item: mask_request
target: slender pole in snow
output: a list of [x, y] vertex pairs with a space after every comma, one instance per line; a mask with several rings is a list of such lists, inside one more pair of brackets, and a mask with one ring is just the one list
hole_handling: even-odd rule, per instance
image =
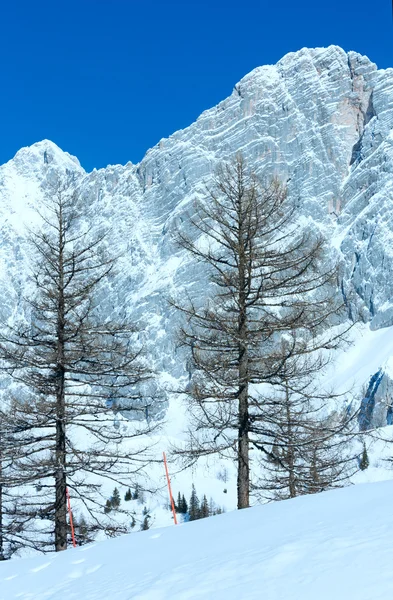
[[164, 451], [163, 453], [163, 457], [166, 475], [167, 481], [170, 500], [174, 519], [174, 522], [177, 526], [177, 519], [176, 514], [173, 497], [172, 493], [170, 480], [168, 471], [166, 455]]
[[68, 488], [67, 486], [66, 491], [67, 501], [69, 516], [71, 530], [72, 542], [74, 548], [75, 548], [77, 544], [76, 543], [74, 529], [72, 513], [71, 508], [70, 497]]

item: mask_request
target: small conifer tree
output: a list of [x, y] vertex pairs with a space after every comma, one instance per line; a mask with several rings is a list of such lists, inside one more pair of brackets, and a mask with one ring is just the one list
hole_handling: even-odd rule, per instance
[[149, 529], [150, 527], [149, 521], [150, 517], [149, 515], [145, 515], [144, 519], [141, 526], [141, 531], [145, 531]]
[[117, 487], [115, 487], [112, 494], [111, 503], [112, 508], [116, 510], [119, 508], [121, 501], [120, 495], [119, 491]]
[[369, 460], [367, 450], [365, 443], [363, 445], [363, 451], [359, 467], [362, 471], [366, 470], [369, 466]]
[[[188, 504], [186, 500], [184, 495], [179, 492], [177, 498], [175, 505], [176, 512], [180, 513], [181, 514], [186, 514], [188, 511]], [[171, 511], [171, 506], [169, 503], [169, 508]]]
[[124, 499], [127, 502], [132, 500], [132, 494], [130, 489], [129, 487], [125, 494]]
[[89, 537], [89, 534], [88, 525], [83, 515], [82, 515], [78, 523], [76, 528], [77, 530], [77, 536], [78, 544], [81, 545], [88, 543], [91, 541], [91, 537]]
[[210, 516], [209, 505], [205, 494], [201, 503], [200, 510], [200, 518], [205, 518]]
[[112, 509], [112, 505], [111, 500], [108, 499], [106, 502], [104, 509], [105, 514], [106, 514], [110, 513]]
[[181, 508], [180, 512], [183, 514], [187, 514], [188, 510], [188, 505], [186, 500], [184, 494], [182, 495], [181, 504]]
[[211, 496], [209, 503], [209, 513], [210, 515], [214, 515], [215, 513], [216, 506], [212, 497]]
[[200, 518], [200, 505], [199, 500], [197, 496], [196, 491], [194, 484], [192, 486], [192, 491], [189, 504], [189, 511], [190, 521], [196, 520]]
[[134, 500], [138, 500], [139, 503], [142, 504], [145, 502], [145, 497], [144, 493], [139, 484], [136, 484], [134, 492], [132, 495], [132, 499]]
[[134, 492], [132, 496], [133, 501], [134, 500], [138, 500], [140, 495], [140, 491], [139, 484], [136, 484]]

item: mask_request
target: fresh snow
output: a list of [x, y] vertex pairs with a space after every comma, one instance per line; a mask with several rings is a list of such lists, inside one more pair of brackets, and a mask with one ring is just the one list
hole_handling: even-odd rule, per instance
[[[276, 66], [259, 67], [237, 84], [231, 96], [199, 117], [196, 123], [161, 142], [146, 155], [139, 165], [113, 166], [86, 174], [76, 159], [46, 140], [20, 150], [12, 160], [0, 167], [0, 215], [3, 223], [0, 250], [0, 274], [3, 320], [25, 311], [21, 298], [29, 295], [29, 257], [25, 241], [27, 228], [34, 226], [49, 184], [56, 175], [70, 170], [76, 175], [86, 207], [98, 231], [113, 224], [109, 241], [114, 253], [123, 256], [113, 287], [113, 298], [101, 298], [101, 310], [109, 314], [126, 305], [132, 318], [146, 325], [146, 342], [163, 389], [167, 390], [168, 407], [162, 432], [150, 441], [158, 458], [185, 439], [188, 423], [186, 406], [174, 391], [186, 375], [185, 358], [175, 345], [179, 319], [168, 306], [167, 298], [182, 298], [187, 291], [203, 299], [206, 289], [204, 273], [173, 244], [173, 234], [179, 227], [188, 235], [193, 199], [203, 198], [214, 167], [242, 147], [247, 162], [260, 173], [273, 172], [288, 183], [288, 194], [300, 204], [302, 219], [331, 240], [333, 256], [342, 255], [346, 286], [355, 288], [364, 305], [361, 314], [373, 322], [354, 328], [354, 345], [340, 353], [324, 379], [325, 386], [354, 396], [354, 407], [360, 406], [361, 391], [380, 367], [386, 375], [377, 403], [391, 397], [393, 374], [392, 244], [393, 152], [391, 128], [393, 109], [393, 70], [379, 71], [368, 59], [333, 46], [327, 49], [304, 49], [283, 58]], [[385, 427], [381, 441], [364, 434], [371, 466], [353, 478], [356, 488], [257, 508], [163, 530], [156, 529], [56, 555], [0, 563], [0, 600], [19, 598], [128, 598], [254, 598], [295, 600], [385, 598], [390, 567], [380, 554], [389, 546], [379, 534], [379, 522], [389, 531], [391, 483], [367, 485], [371, 482], [393, 477], [385, 461], [392, 453], [393, 427]], [[219, 506], [231, 511], [236, 505], [236, 472], [231, 463], [213, 457], [186, 471], [171, 460], [169, 464], [175, 496], [180, 491], [188, 499], [194, 482], [200, 500], [204, 493]], [[139, 524], [145, 504], [150, 513], [152, 528], [172, 524], [162, 463], [152, 463], [148, 473], [159, 492], [147, 495], [145, 503], [130, 503]], [[361, 141], [361, 155], [350, 165], [354, 146]], [[109, 498], [115, 484], [108, 482], [101, 491]], [[72, 498], [76, 515], [84, 509]]]
[[197, 599], [232, 600], [329, 600], [389, 600], [393, 597], [392, 554], [393, 513], [391, 509], [393, 482], [383, 482], [357, 486], [265, 505], [176, 526], [139, 533], [58, 553], [27, 559], [13, 560], [0, 564], [0, 600], [80, 600], [180, 600]]
[[369, 378], [377, 372], [382, 366], [390, 364], [389, 360], [393, 355], [393, 327], [388, 327], [374, 331], [370, 329], [369, 325], [362, 324], [357, 326], [352, 330], [351, 340], [352, 344], [344, 350], [339, 351], [335, 356], [332, 367], [326, 374], [326, 378], [338, 394], [350, 390], [355, 393], [359, 393], [362, 387], [368, 383]]

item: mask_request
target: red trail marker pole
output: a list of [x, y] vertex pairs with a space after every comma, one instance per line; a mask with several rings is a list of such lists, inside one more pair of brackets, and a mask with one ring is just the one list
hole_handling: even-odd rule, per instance
[[75, 548], [77, 544], [76, 543], [74, 529], [72, 513], [71, 508], [70, 497], [68, 487], [66, 489], [67, 504], [68, 506], [69, 517], [71, 530], [72, 542], [74, 548]]
[[167, 481], [170, 500], [174, 519], [174, 522], [177, 526], [177, 519], [176, 514], [173, 497], [172, 493], [170, 480], [168, 471], [166, 455], [164, 451], [163, 453], [163, 457], [166, 475]]

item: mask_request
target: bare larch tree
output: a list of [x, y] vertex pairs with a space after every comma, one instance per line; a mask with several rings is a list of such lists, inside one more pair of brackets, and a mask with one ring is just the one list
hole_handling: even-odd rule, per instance
[[15, 552], [24, 547], [35, 549], [37, 545], [35, 540], [34, 515], [28, 510], [24, 510], [23, 493], [26, 480], [15, 466], [26, 456], [28, 444], [36, 437], [32, 432], [32, 424], [24, 417], [20, 419], [13, 399], [3, 393], [0, 405], [0, 560], [10, 558]]
[[[263, 397], [253, 423], [253, 432], [256, 436], [255, 445], [261, 451], [259, 476], [254, 478], [253, 490], [257, 496], [264, 500], [280, 500], [323, 491], [348, 484], [351, 476], [358, 470], [357, 449], [352, 442], [357, 435], [356, 416], [350, 409], [351, 403], [345, 400], [346, 394], [337, 394], [323, 390], [321, 379], [322, 372], [321, 357], [308, 356], [295, 357], [296, 365], [291, 364], [291, 380], [284, 379], [280, 385], [265, 386]], [[319, 377], [318, 385], [314, 380], [314, 376]]]
[[[277, 180], [262, 181], [249, 171], [239, 154], [234, 162], [225, 164], [219, 169], [205, 199], [196, 202], [191, 217], [192, 235], [178, 231], [178, 243], [207, 268], [210, 285], [206, 303], [195, 297], [171, 302], [183, 314], [184, 322], [180, 336], [182, 344], [190, 349], [193, 374], [186, 391], [190, 402], [191, 423], [189, 445], [177, 452], [192, 461], [203, 455], [218, 453], [236, 459], [238, 508], [248, 507], [250, 492], [250, 450], [258, 440], [256, 418], [263, 403], [263, 394], [255, 394], [255, 386], [268, 382], [281, 383], [284, 372], [290, 378], [287, 365], [290, 358], [301, 354], [334, 349], [340, 342], [343, 330], [338, 328], [329, 336], [321, 335], [325, 326], [346, 310], [336, 293], [337, 265], [325, 258], [325, 243], [321, 235], [306, 224], [299, 225], [296, 207], [288, 200], [285, 187]], [[282, 353], [282, 335], [296, 330], [298, 335], [292, 336], [286, 352]]]
[[[53, 527], [55, 550], [64, 550], [67, 546], [67, 523], [66, 488], [88, 508], [97, 528], [104, 503], [100, 499], [100, 484], [104, 478], [129, 485], [132, 477], [147, 466], [149, 442], [147, 436], [157, 425], [144, 417], [154, 399], [143, 395], [140, 387], [152, 376], [137, 340], [137, 328], [124, 316], [101, 314], [98, 292], [110, 293], [116, 259], [107, 253], [107, 232], [94, 233], [93, 224], [88, 225], [84, 203], [76, 185], [69, 177], [58, 179], [40, 212], [41, 227], [30, 234], [30, 247], [34, 257], [32, 269], [30, 296], [25, 299], [30, 317], [27, 322], [22, 317], [1, 327], [0, 354], [6, 371], [19, 391], [14, 400], [13, 411], [16, 420], [24, 425], [18, 434], [19, 445], [23, 450], [16, 454], [11, 466], [12, 476], [25, 486], [30, 485], [30, 494], [24, 493], [24, 512], [50, 521]], [[133, 418], [130, 422], [120, 416], [125, 409]], [[115, 413], [120, 415], [116, 424]]]

